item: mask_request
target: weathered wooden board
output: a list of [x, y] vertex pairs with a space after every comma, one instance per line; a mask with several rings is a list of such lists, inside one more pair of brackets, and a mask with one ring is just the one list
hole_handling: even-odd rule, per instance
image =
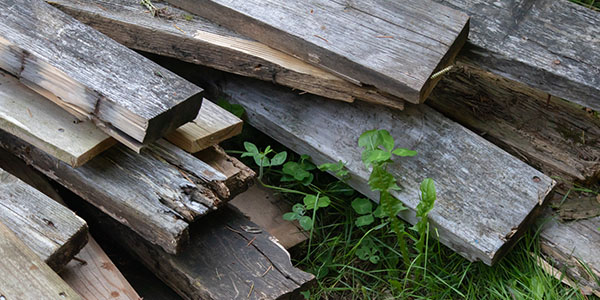
[[0, 130], [0, 146], [20, 157], [40, 171], [96, 206], [120, 222], [124, 223], [149, 241], [158, 245], [170, 253], [178, 253], [189, 239], [188, 228], [190, 223], [213, 210], [237, 194], [244, 185], [239, 182], [232, 190], [225, 184], [226, 176], [203, 162], [164, 140], [160, 140], [149, 146], [142, 154], [138, 154], [121, 145], [112, 148], [95, 157], [85, 165], [75, 169], [25, 142]]
[[116, 142], [95, 126], [92, 121], [87, 120], [82, 122], [71, 116], [59, 107], [20, 83], [18, 79], [0, 70], [0, 129], [10, 133], [63, 161], [75, 167], [80, 166], [96, 155], [107, 149]]
[[335, 72], [355, 82], [374, 86], [381, 90], [414, 103], [422, 103], [437, 81], [430, 76], [451, 63], [467, 38], [469, 17], [465, 14], [430, 1], [400, 1], [368, 0], [356, 1], [326, 0], [296, 1], [253, 0], [245, 1], [223, 0], [167, 0], [172, 4], [199, 15], [281, 51], [295, 56], [307, 62]]
[[178, 128], [173, 132], [167, 135], [166, 139], [172, 143], [188, 152], [193, 153], [203, 150], [241, 133], [243, 126], [243, 121], [231, 113], [217, 105], [205, 99], [201, 108], [195, 120]]
[[8, 300], [13, 299], [83, 299], [75, 292], [47, 265], [26, 245], [4, 224], [0, 222], [0, 260], [0, 274], [2, 274], [2, 280], [0, 280], [0, 298]]
[[576, 105], [535, 90], [517, 82], [511, 81], [473, 66], [458, 63], [456, 68], [443, 78], [431, 94], [428, 104], [452, 119], [477, 133], [550, 176], [557, 176], [567, 181], [592, 182], [600, 177], [600, 119]]
[[0, 66], [30, 87], [60, 105], [81, 120], [90, 119], [99, 127], [113, 137], [137, 151], [145, 144], [155, 141], [167, 133], [195, 118], [200, 107], [202, 89], [194, 85], [127, 48], [42, 1], [34, 0], [11, 0], [0, 2]]
[[158, 10], [164, 11], [163, 17], [153, 17], [137, 0], [94, 0], [90, 1], [61, 0], [49, 2], [84, 23], [89, 25], [128, 47], [144, 51], [177, 58], [185, 61], [203, 65], [229, 72], [269, 81], [328, 98], [351, 102], [355, 99], [363, 100], [401, 109], [403, 108], [403, 100], [385, 94], [372, 87], [366, 86], [358, 86], [289, 55], [226, 29], [202, 18], [190, 14], [165, 3], [154, 3]]
[[569, 1], [543, 0], [507, 0], [503, 1], [487, 0], [480, 1], [462, 0], [435, 0], [446, 5], [463, 11], [471, 16], [471, 31], [469, 35], [469, 43], [461, 53], [461, 59], [505, 77], [520, 82], [562, 98], [600, 111], [600, 33], [600, 13]]
[[[65, 207], [59, 204], [4, 170], [0, 169], [0, 220], [7, 226], [35, 253], [53, 269], [57, 271], [63, 268], [86, 244], [88, 228], [86, 222]], [[5, 151], [1, 150], [0, 155], [4, 156]]]
[[224, 208], [202, 220], [191, 229], [191, 246], [177, 256], [168, 254], [158, 247], [148, 243], [126, 227], [114, 221], [88, 205], [82, 207], [104, 232], [110, 232], [113, 238], [156, 275], [185, 299], [284, 299], [294, 292], [305, 287], [315, 277], [294, 267], [291, 263], [289, 253], [268, 234], [240, 214], [229, 209]]
[[[441, 241], [470, 260], [479, 260], [492, 265], [509, 249], [521, 232], [529, 217], [544, 200], [555, 184], [553, 180], [481, 138], [472, 132], [449, 120], [427, 106], [412, 106], [401, 112], [366, 104], [349, 104], [326, 101], [315, 96], [299, 96], [286, 92], [275, 86], [243, 78], [232, 76], [215, 84], [222, 88], [224, 96], [232, 102], [243, 105], [251, 124], [298, 153], [310, 154], [316, 164], [341, 160], [346, 162], [353, 179], [348, 182], [351, 186], [373, 199], [377, 199], [377, 195], [368, 188], [367, 180], [369, 173], [362, 163], [357, 140], [362, 132], [376, 128], [389, 130], [399, 146], [417, 150], [420, 154], [415, 157], [400, 160], [390, 166], [390, 171], [398, 176], [403, 190], [394, 194], [410, 209], [401, 217], [415, 223], [414, 210], [419, 199], [418, 187], [421, 180], [429, 176], [435, 180], [439, 197], [429, 219], [438, 230]], [[333, 117], [343, 115], [343, 119]]]

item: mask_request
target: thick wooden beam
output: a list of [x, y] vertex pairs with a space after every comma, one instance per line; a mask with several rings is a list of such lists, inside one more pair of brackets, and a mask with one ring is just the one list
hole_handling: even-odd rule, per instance
[[140, 55], [42, 1], [34, 0], [13, 0], [0, 2], [0, 67], [19, 78], [22, 82], [61, 106], [81, 120], [90, 119], [104, 131], [137, 152], [144, 145], [154, 141], [195, 118], [201, 104], [201, 89]]
[[74, 291], [46, 264], [26, 245], [4, 224], [0, 221], [0, 252], [2, 259], [0, 259], [0, 274], [2, 274], [2, 280], [0, 280], [0, 298], [5, 299], [83, 299]]
[[251, 0], [242, 2], [230, 0], [168, 0], [167, 2], [215, 22], [281, 51], [296, 56], [304, 61], [331, 71], [359, 84], [372, 85], [383, 91], [414, 103], [423, 103], [437, 80], [431, 76], [450, 64], [467, 39], [469, 18], [466, 14], [431, 1], [403, 1], [365, 0], [356, 2], [315, 0], [308, 2]]
[[541, 0], [507, 0], [499, 2], [494, 0], [477, 1], [465, 0], [435, 0], [471, 15], [471, 30], [469, 36], [469, 42], [460, 55], [461, 59], [500, 75], [592, 109], [600, 110], [600, 39], [600, 16], [598, 12], [569, 1]]
[[120, 222], [124, 223], [149, 241], [161, 246], [169, 253], [178, 253], [189, 239], [188, 228], [190, 223], [214, 210], [246, 187], [243, 183], [236, 183], [235, 187], [230, 189], [223, 174], [191, 155], [163, 140], [151, 145], [140, 155], [121, 145], [109, 149], [81, 167], [73, 168], [25, 142], [0, 130], [0, 146], [20, 157], [40, 171], [96, 206]]
[[[543, 202], [555, 184], [553, 180], [493, 145], [470, 131], [451, 121], [427, 106], [412, 106], [401, 112], [366, 104], [349, 104], [327, 101], [317, 97], [299, 97], [274, 86], [244, 78], [230, 76], [215, 84], [231, 102], [241, 104], [246, 110], [249, 123], [298, 153], [310, 154], [316, 164], [344, 160], [352, 176], [348, 184], [376, 201], [378, 196], [370, 190], [367, 183], [369, 172], [361, 162], [361, 151], [356, 142], [361, 133], [374, 128], [388, 129], [395, 138], [398, 146], [417, 150], [420, 154], [413, 158], [399, 159], [389, 168], [399, 179], [403, 190], [393, 194], [410, 209], [401, 216], [411, 222], [415, 222], [414, 211], [419, 200], [418, 187], [421, 180], [429, 176], [435, 180], [439, 195], [430, 219], [438, 230], [442, 242], [470, 260], [479, 260], [491, 265], [506, 253], [524, 228], [529, 218]], [[333, 117], [339, 115], [350, 117], [343, 119]]]
[[[30, 249], [53, 269], [59, 271], [86, 245], [88, 228], [86, 222], [65, 207], [59, 204], [4, 170], [0, 168], [0, 220], [14, 232]], [[6, 153], [3, 149], [0, 153], [0, 160], [5, 160]], [[6, 257], [2, 255], [2, 261]]]
[[292, 56], [240, 35], [197, 16], [193, 16], [186, 12], [165, 3], [153, 3], [157, 8], [164, 12], [163, 17], [154, 17], [135, 0], [95, 0], [89, 1], [59, 0], [48, 2], [82, 22], [91, 26], [130, 48], [172, 57], [185, 61], [203, 65], [229, 72], [273, 82], [303, 91], [333, 99], [351, 102], [356, 99], [377, 103], [399, 109], [403, 109], [403, 101], [395, 97], [387, 95], [372, 87], [356, 85]]

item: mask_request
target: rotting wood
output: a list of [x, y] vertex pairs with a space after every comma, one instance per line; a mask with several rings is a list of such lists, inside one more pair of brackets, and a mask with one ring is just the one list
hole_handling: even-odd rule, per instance
[[457, 67], [442, 79], [431, 95], [428, 104], [448, 117], [476, 132], [520, 159], [535, 167], [550, 176], [558, 176], [565, 181], [593, 182], [600, 177], [600, 119], [576, 105], [535, 90], [524, 85], [501, 77], [471, 65], [457, 64]]
[[203, 65], [229, 72], [269, 81], [328, 98], [351, 102], [355, 99], [381, 104], [403, 110], [403, 100], [383, 93], [372, 87], [366, 86], [361, 87], [282, 52], [228, 30], [202, 18], [190, 14], [165, 3], [154, 3], [157, 8], [166, 11], [167, 17], [153, 18], [136, 0], [95, 0], [89, 1], [60, 0], [49, 2], [84, 23], [89, 25], [127, 46], [139, 50], [177, 58], [189, 62]]
[[313, 280], [314, 276], [295, 268], [291, 263], [289, 254], [274, 238], [241, 215], [228, 208], [224, 208], [202, 220], [192, 228], [190, 246], [177, 256], [168, 254], [159, 248], [148, 243], [133, 232], [82, 201], [81, 210], [87, 212], [93, 223], [106, 232], [110, 232], [112, 237], [129, 251], [157, 276], [185, 299], [284, 299], [304, 288]]
[[42, 1], [34, 0], [9, 0], [0, 2], [0, 67], [19, 78], [24, 84], [58, 104], [81, 120], [90, 119], [105, 132], [134, 150], [139, 151], [142, 146], [156, 140], [196, 117], [202, 101], [201, 89], [140, 55]]
[[[18, 238], [22, 239], [25, 244], [54, 270], [59, 271], [86, 245], [88, 228], [86, 222], [65, 207], [57, 203], [45, 195], [4, 170], [0, 169], [0, 220], [13, 231]], [[5, 151], [1, 149], [0, 155], [4, 161]]]
[[0, 274], [2, 274], [2, 280], [0, 280], [0, 297], [7, 300], [16, 299], [77, 299], [82, 300], [82, 298], [74, 291], [46, 264], [26, 245], [4, 224], [0, 221], [0, 257]]
[[192, 122], [185, 124], [166, 136], [167, 140], [188, 152], [193, 153], [203, 150], [209, 147], [241, 133], [243, 126], [243, 121], [231, 113], [217, 105], [205, 99], [196, 119], [195, 118]]
[[76, 118], [71, 116], [59, 107], [23, 85], [14, 77], [0, 70], [0, 129], [10, 133], [22, 139], [57, 158], [75, 167], [80, 166], [96, 155], [114, 145], [116, 141], [98, 129], [90, 120], [79, 122]]
[[[231, 0], [168, 0], [167, 2], [208, 19], [283, 52], [296, 56], [304, 61], [333, 72], [359, 84], [369, 85], [413, 103], [423, 102], [439, 78], [433, 80], [432, 75], [451, 64], [466, 40], [469, 29], [469, 18], [466, 14], [428, 0], [416, 1], [402, 0], [393, 2], [382, 0], [343, 1], [313, 0], [309, 2], [262, 0], [235, 1]], [[394, 38], [380, 38], [390, 35]]]
[[569, 1], [541, 0], [509, 0], [501, 1], [489, 0], [481, 1], [459, 0], [434, 0], [463, 11], [471, 16], [471, 28], [468, 42], [459, 56], [461, 61], [468, 62], [510, 79], [521, 82], [532, 87], [596, 110], [600, 110], [600, 25], [600, 13]]
[[138, 154], [121, 145], [116, 146], [97, 156], [82, 167], [73, 168], [10, 134], [0, 131], [0, 145], [33, 166], [40, 171], [96, 206], [120, 222], [128, 226], [149, 241], [160, 246], [169, 253], [178, 253], [189, 239], [188, 228], [189, 224], [220, 206], [240, 192], [236, 189], [229, 189], [225, 181], [227, 177], [203, 162], [164, 140], [160, 140], [149, 146], [142, 154]]
[[[328, 101], [315, 96], [299, 97], [272, 85], [236, 76], [231, 76], [213, 84], [223, 90], [223, 96], [233, 103], [241, 104], [246, 110], [249, 123], [298, 153], [309, 154], [316, 164], [341, 160], [345, 161], [352, 176], [348, 184], [373, 199], [377, 199], [376, 194], [369, 189], [367, 183], [368, 173], [361, 161], [361, 153], [356, 141], [362, 132], [375, 128], [389, 130], [400, 146], [417, 150], [420, 154], [412, 158], [400, 159], [390, 166], [390, 171], [398, 176], [403, 190], [394, 194], [410, 209], [401, 217], [415, 223], [414, 210], [419, 200], [418, 183], [428, 176], [435, 180], [439, 198], [429, 218], [438, 232], [442, 242], [470, 260], [479, 260], [491, 265], [506, 253], [525, 228], [527, 223], [551, 191], [556, 182], [461, 126], [447, 119], [427, 106], [412, 106], [401, 112], [389, 110], [384, 107], [358, 103], [348, 104]], [[331, 117], [338, 115], [348, 116], [343, 120]]]
[[215, 145], [193, 155], [223, 174], [227, 178], [223, 181], [230, 191], [230, 194], [237, 195], [246, 191], [254, 182], [254, 178], [256, 177], [256, 173], [237, 159], [237, 158], [227, 155], [224, 150], [220, 146]]

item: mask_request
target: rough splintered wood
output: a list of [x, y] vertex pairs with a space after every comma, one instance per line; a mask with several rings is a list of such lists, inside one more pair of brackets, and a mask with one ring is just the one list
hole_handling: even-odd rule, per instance
[[224, 181], [228, 178], [218, 171], [168, 142], [161, 140], [151, 145], [140, 155], [121, 145], [112, 148], [104, 152], [83, 166], [75, 169], [25, 142], [0, 130], [0, 146], [20, 157], [40, 171], [96, 206], [120, 222], [124, 223], [149, 241], [162, 247], [169, 253], [178, 253], [189, 239], [188, 228], [190, 223], [213, 210], [240, 192], [238, 188], [244, 185], [239, 183], [231, 190]]
[[600, 119], [576, 105], [535, 90], [524, 85], [498, 76], [470, 65], [458, 64], [456, 68], [443, 78], [431, 94], [428, 104], [452, 119], [471, 129], [515, 156], [550, 176], [559, 176], [562, 180], [584, 182], [592, 182], [600, 177]]
[[381, 0], [341, 1], [312, 0], [308, 2], [264, 0], [237, 1], [231, 0], [167, 0], [172, 4], [204, 17], [274, 48], [295, 56], [307, 62], [335, 72], [355, 82], [374, 86], [381, 90], [414, 103], [420, 103], [425, 100], [438, 79], [430, 79], [434, 73], [451, 64], [467, 37], [469, 17], [465, 14], [430, 1], [416, 1], [404, 0], [392, 2]]
[[195, 120], [180, 127], [170, 134], [166, 136], [167, 140], [188, 152], [193, 153], [200, 151], [217, 144], [241, 133], [243, 126], [243, 121], [231, 113], [217, 105], [205, 99], [203, 104]]
[[468, 44], [460, 55], [464, 60], [485, 68], [497, 74], [593, 109], [600, 110], [600, 36], [600, 13], [569, 1], [541, 0], [507, 0], [503, 1], [489, 0], [478, 1], [464, 0], [435, 0], [446, 5], [463, 11], [471, 16], [471, 30]]
[[[381, 107], [358, 103], [346, 104], [323, 100], [317, 97], [299, 97], [281, 90], [277, 87], [243, 78], [231, 78], [217, 83], [231, 102], [243, 105], [251, 124], [298, 153], [309, 154], [316, 164], [341, 160], [346, 162], [352, 177], [348, 184], [374, 200], [378, 196], [370, 190], [367, 183], [369, 172], [361, 162], [361, 151], [356, 142], [362, 132], [376, 128], [389, 130], [397, 142], [397, 146], [414, 149], [420, 153], [416, 157], [400, 159], [390, 166], [390, 171], [399, 177], [403, 191], [393, 193], [410, 209], [402, 217], [413, 223], [416, 221], [414, 213], [419, 197], [418, 187], [421, 180], [429, 176], [435, 180], [439, 197], [429, 219], [438, 230], [442, 242], [470, 260], [479, 260], [491, 265], [507, 252], [524, 228], [526, 223], [553, 188], [556, 182], [468, 130], [444, 117], [427, 106], [411, 106], [402, 112], [394, 111]], [[338, 115], [348, 116], [344, 119], [331, 117]]]
[[[57, 271], [63, 268], [86, 244], [88, 228], [86, 222], [69, 210], [7, 172], [0, 168], [0, 220], [13, 231], [35, 253], [53, 269]], [[1, 150], [0, 155], [5, 154], [5, 150]]]
[[268, 234], [240, 214], [225, 208], [196, 224], [191, 232], [191, 245], [178, 256], [169, 255], [157, 247], [149, 244], [133, 232], [102, 214], [88, 205], [86, 210], [97, 222], [104, 232], [111, 232], [111, 236], [128, 250], [158, 277], [185, 299], [286, 299], [293, 293], [304, 288], [315, 277], [296, 268], [291, 263], [289, 253]]
[[358, 86], [289, 55], [226, 29], [200, 17], [193, 16], [168, 4], [154, 3], [157, 9], [164, 11], [164, 17], [153, 17], [137, 0], [94, 0], [90, 1], [61, 0], [49, 2], [82, 22], [91, 26], [128, 47], [144, 51], [177, 58], [189, 62], [204, 65], [224, 71], [269, 81], [325, 97], [350, 102], [357, 99], [403, 109], [403, 100], [387, 95], [370, 86]]
[[59, 107], [20, 83], [18, 79], [0, 70], [0, 129], [10, 133], [22, 139], [57, 158], [75, 167], [80, 166], [96, 155], [114, 145], [115, 141], [99, 129], [89, 120], [80, 122]]
[[0, 2], [0, 66], [30, 87], [60, 105], [81, 120], [90, 119], [99, 127], [113, 137], [137, 151], [144, 145], [154, 141], [196, 117], [201, 104], [201, 89], [95, 30], [83, 24], [42, 1], [34, 0], [9, 0]]
[[0, 274], [2, 274], [2, 280], [0, 280], [0, 298], [4, 300], [17, 299], [77, 299], [82, 300], [82, 298], [67, 285], [50, 267], [40, 260], [37, 254], [30, 249], [4, 224], [0, 222], [0, 260]]

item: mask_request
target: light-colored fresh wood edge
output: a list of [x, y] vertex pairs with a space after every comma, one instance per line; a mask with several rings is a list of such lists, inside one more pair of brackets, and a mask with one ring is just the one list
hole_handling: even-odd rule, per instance
[[231, 113], [208, 100], [204, 99], [202, 106], [195, 120], [180, 127], [173, 132], [167, 135], [166, 139], [177, 146], [188, 152], [193, 153], [203, 150], [241, 133], [243, 126], [243, 121]]
[[83, 299], [72, 289], [47, 265], [15, 235], [7, 226], [0, 222], [0, 257], [0, 272], [2, 275], [2, 280], [0, 280], [0, 296], [6, 300], [17, 299]]

